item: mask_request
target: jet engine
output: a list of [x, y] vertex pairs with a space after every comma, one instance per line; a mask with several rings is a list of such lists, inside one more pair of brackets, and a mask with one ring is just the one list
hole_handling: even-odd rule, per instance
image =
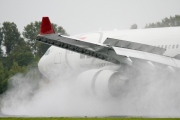
[[122, 75], [117, 71], [113, 70], [101, 69], [99, 70], [95, 69], [93, 70], [89, 70], [84, 72], [80, 74], [79, 78], [78, 78], [82, 84], [84, 88], [93, 94], [99, 96], [106, 96], [108, 95], [113, 96], [115, 97], [119, 95], [124, 86], [128, 81], [128, 78]]

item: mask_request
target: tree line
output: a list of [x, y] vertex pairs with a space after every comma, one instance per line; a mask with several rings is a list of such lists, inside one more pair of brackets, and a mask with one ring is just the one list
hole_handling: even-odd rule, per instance
[[[171, 27], [180, 26], [180, 15], [175, 15], [174, 17], [170, 16], [169, 18], [167, 17], [163, 19], [160, 21], [154, 23], [150, 23], [146, 24], [144, 28], [152, 28], [167, 27]], [[136, 24], [132, 24], [134, 25], [131, 25], [130, 29], [138, 29], [138, 25]]]
[[[41, 22], [35, 21], [36, 22], [32, 22], [24, 27], [22, 34], [19, 31], [15, 23], [13, 22], [5, 22], [1, 24], [0, 29], [0, 94], [7, 90], [8, 85], [8, 81], [11, 77], [17, 73], [26, 73], [28, 68], [32, 66], [37, 66], [37, 63], [42, 56], [49, 47], [49, 45], [41, 43], [36, 41], [36, 37], [39, 33]], [[53, 24], [53, 27], [56, 32], [59, 33], [67, 35], [66, 31], [62, 27], [57, 25], [58, 24]], [[2, 49], [4, 48], [5, 50]]]

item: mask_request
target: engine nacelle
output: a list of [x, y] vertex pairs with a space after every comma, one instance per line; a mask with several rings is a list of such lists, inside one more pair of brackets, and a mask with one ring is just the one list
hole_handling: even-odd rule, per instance
[[107, 96], [109, 95], [114, 96], [118, 96], [120, 93], [123, 87], [128, 80], [126, 77], [121, 76], [119, 72], [111, 70], [106, 70], [100, 69], [102, 70], [96, 69], [92, 70], [89, 70], [82, 73], [79, 77], [80, 82], [84, 88], [86, 92], [87, 91], [98, 96]]

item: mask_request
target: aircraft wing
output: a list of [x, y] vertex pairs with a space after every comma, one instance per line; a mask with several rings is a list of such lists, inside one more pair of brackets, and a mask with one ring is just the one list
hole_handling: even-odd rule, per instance
[[[69, 50], [79, 53], [94, 57], [100, 59], [104, 60], [117, 64], [125, 64], [132, 65], [135, 59], [139, 60], [143, 60], [152, 63], [150, 64], [157, 63], [167, 65], [167, 66], [180, 67], [180, 60], [173, 58], [149, 52], [137, 50], [135, 50], [127, 48], [123, 48], [119, 46], [114, 46], [111, 44], [105, 44], [93, 43], [85, 41], [84, 41], [74, 38], [61, 35], [55, 33], [52, 27], [48, 17], [44, 17], [42, 21], [40, 35], [38, 35], [36, 39], [41, 42], [52, 45]], [[161, 50], [161, 52], [164, 52], [164, 50]]]

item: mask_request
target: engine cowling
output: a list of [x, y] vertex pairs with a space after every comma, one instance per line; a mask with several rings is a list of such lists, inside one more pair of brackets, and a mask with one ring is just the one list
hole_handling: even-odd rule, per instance
[[124, 85], [127, 83], [128, 79], [120, 74], [119, 72], [112, 70], [100, 69], [102, 70], [93, 69], [95, 70], [89, 70], [84, 72], [80, 75], [78, 79], [79, 79], [83, 86], [85, 90], [95, 95], [100, 96], [118, 96], [120, 93]]

